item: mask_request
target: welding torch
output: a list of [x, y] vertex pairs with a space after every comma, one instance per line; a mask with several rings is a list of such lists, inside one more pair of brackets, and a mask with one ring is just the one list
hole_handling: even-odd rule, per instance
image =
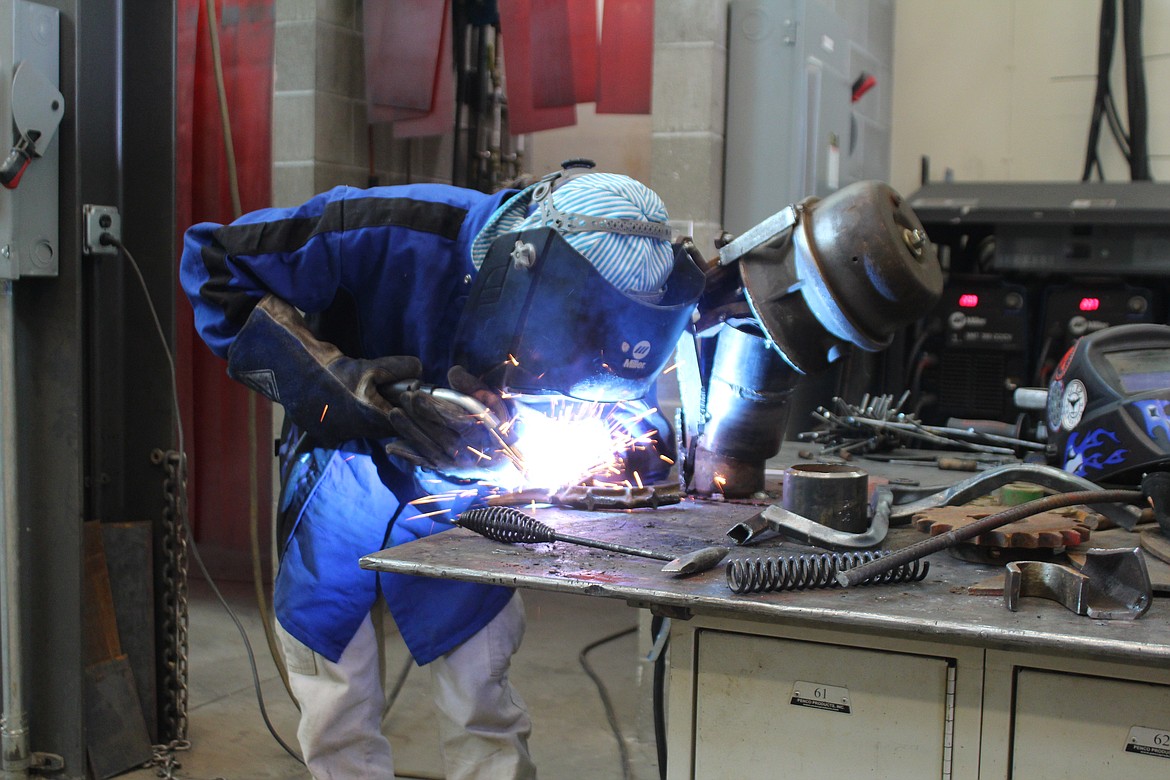
[[414, 379], [400, 381], [393, 384], [385, 392], [381, 386], [379, 390], [392, 400], [407, 392], [426, 392], [438, 399], [452, 403], [464, 409], [472, 416], [480, 420], [491, 430], [503, 437], [503, 424], [489, 408], [473, 397], [448, 388], [424, 383], [420, 380]]
[[467, 412], [468, 416], [485, 426], [488, 431], [516, 468], [522, 471], [522, 457], [514, 445], [507, 439], [507, 433], [511, 426], [509, 421], [503, 421], [487, 406], [474, 397], [452, 389], [426, 383], [416, 379], [398, 381], [389, 386], [380, 386], [379, 391], [392, 402], [396, 402], [406, 392], [422, 392], [430, 394], [435, 398], [453, 405]]

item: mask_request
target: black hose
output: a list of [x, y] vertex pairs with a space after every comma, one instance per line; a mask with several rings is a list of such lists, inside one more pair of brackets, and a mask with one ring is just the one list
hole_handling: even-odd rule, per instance
[[[667, 764], [666, 722], [665, 713], [666, 650], [668, 646], [664, 643], [653, 663], [652, 693], [653, 721], [657, 760], [660, 780], [666, 780]], [[653, 616], [651, 620], [651, 634], [656, 638], [664, 629], [665, 619], [659, 616]]]
[[1082, 181], [1090, 180], [1094, 166], [1103, 177], [1097, 152], [1100, 135], [1101, 122], [1106, 110], [1106, 102], [1109, 91], [1109, 80], [1116, 29], [1116, 11], [1115, 0], [1102, 0], [1099, 27], [1096, 86], [1092, 116], [1089, 131], [1086, 155], [1082, 175]]
[[1141, 31], [1143, 7], [1143, 0], [1123, 0], [1123, 20], [1122, 24], [1125, 59], [1126, 89], [1130, 149], [1129, 160], [1132, 181], [1150, 180], [1148, 149], [1148, 112]]

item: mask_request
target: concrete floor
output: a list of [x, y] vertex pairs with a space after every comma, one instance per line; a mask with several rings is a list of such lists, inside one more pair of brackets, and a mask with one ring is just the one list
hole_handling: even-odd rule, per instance
[[[528, 632], [511, 670], [514, 682], [528, 703], [535, 727], [529, 745], [543, 780], [624, 777], [618, 744], [605, 715], [598, 689], [579, 663], [578, 654], [592, 642], [642, 624], [641, 630], [591, 650], [587, 660], [607, 689], [630, 756], [630, 777], [640, 780], [658, 778], [650, 692], [651, 666], [643, 660], [648, 640], [645, 615], [619, 601], [581, 596], [525, 591]], [[231, 619], [205, 583], [193, 574], [190, 587], [189, 716], [190, 751], [177, 754], [181, 765], [173, 776], [190, 780], [258, 780], [310, 777], [301, 764], [287, 754], [267, 731], [257, 701], [245, 647]], [[402, 778], [443, 778], [427, 671], [412, 664], [402, 690], [384, 725], [394, 750], [397, 775]], [[218, 583], [243, 625], [253, 648], [268, 718], [283, 740], [296, 749], [296, 714], [269, 653], [250, 583]], [[405, 664], [406, 652], [391, 621], [387, 618], [387, 676], [390, 688]], [[159, 778], [155, 768], [143, 768], [119, 775], [130, 780]]]

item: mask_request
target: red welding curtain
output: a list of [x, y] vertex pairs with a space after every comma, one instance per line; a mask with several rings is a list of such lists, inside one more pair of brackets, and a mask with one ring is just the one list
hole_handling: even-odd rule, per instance
[[410, 117], [423, 117], [434, 111], [440, 74], [452, 67], [452, 57], [442, 58], [444, 28], [449, 26], [450, 10], [448, 0], [366, 0], [363, 9], [363, 35], [366, 94], [369, 117], [372, 122], [392, 122]]
[[532, 61], [536, 66], [531, 71], [534, 105], [539, 108], [594, 102], [596, 93], [597, 65], [597, 0], [531, 0], [531, 13], [529, 33]]
[[520, 134], [574, 124], [576, 103], [595, 102], [597, 113], [648, 114], [651, 108], [654, 12], [654, 0], [605, 0], [602, 9], [602, 27], [600, 44], [597, 37], [596, 0], [500, 0], [499, 5], [511, 133]]
[[[189, 464], [189, 506], [195, 534], [206, 557], [212, 552], [220, 573], [246, 574], [250, 496], [248, 420], [249, 391], [226, 377], [224, 361], [214, 357], [194, 332], [191, 309], [181, 291], [176, 294], [177, 371]], [[201, 221], [227, 222], [233, 218], [224, 143], [211, 52], [206, 0], [178, 0], [176, 42], [176, 217], [178, 228], [176, 259], [185, 227]], [[216, 0], [221, 53], [243, 211], [270, 206], [274, 12], [272, 0]], [[271, 504], [271, 412], [267, 402], [256, 404], [260, 520], [267, 521]]]
[[549, 107], [538, 107], [533, 92], [533, 70], [544, 65], [534, 61], [530, 33], [531, 28], [532, 0], [499, 0], [499, 8], [506, 90], [508, 99], [508, 117], [510, 133], [517, 135], [574, 125], [576, 121], [576, 112], [574, 103]]
[[602, 34], [598, 59], [598, 92], [596, 102], [596, 113], [649, 114], [651, 110], [654, 10], [654, 0], [605, 0], [603, 9]]

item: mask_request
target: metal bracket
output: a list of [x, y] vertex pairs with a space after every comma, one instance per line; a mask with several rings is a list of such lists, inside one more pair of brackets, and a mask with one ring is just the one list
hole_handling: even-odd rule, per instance
[[1020, 596], [1040, 597], [1057, 601], [1076, 614], [1098, 619], [1137, 619], [1146, 613], [1152, 603], [1152, 585], [1144, 559], [1139, 548], [1091, 549], [1087, 551], [1085, 564], [1080, 571], [1070, 566], [1048, 562], [1032, 561], [1011, 562], [1006, 565], [1004, 592], [1005, 604], [1010, 611], [1018, 611]]
[[787, 206], [772, 216], [748, 230], [720, 249], [719, 265], [729, 265], [759, 246], [793, 228], [799, 220], [802, 207], [796, 204]]

